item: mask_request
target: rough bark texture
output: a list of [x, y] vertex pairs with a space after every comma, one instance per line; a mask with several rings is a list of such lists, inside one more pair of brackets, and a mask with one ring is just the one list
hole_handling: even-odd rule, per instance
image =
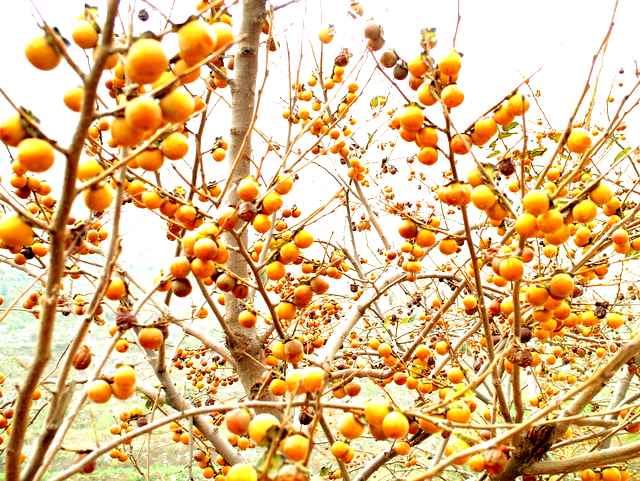
[[[243, 10], [241, 27], [239, 33], [240, 39], [235, 60], [235, 79], [231, 82], [232, 100], [232, 115], [230, 137], [230, 158], [232, 162], [237, 158], [235, 168], [231, 174], [231, 188], [226, 199], [227, 205], [237, 205], [238, 199], [234, 189], [239, 179], [250, 175], [250, 160], [252, 152], [250, 125], [254, 114], [256, 83], [258, 68], [258, 47], [262, 24], [265, 14], [265, 0], [243, 0], [242, 5]], [[242, 306], [233, 296], [228, 294], [225, 299], [225, 319], [233, 335], [233, 339], [227, 339], [228, 346], [237, 360], [240, 379], [247, 393], [251, 393], [254, 386], [260, 379], [263, 372], [261, 365], [257, 362], [262, 356], [262, 346], [255, 330], [241, 327], [237, 322]], [[248, 276], [248, 266], [240, 253], [231, 250], [227, 266], [242, 279]], [[244, 230], [240, 240], [246, 245], [248, 231]], [[230, 245], [235, 245], [235, 240], [229, 234], [225, 240]]]

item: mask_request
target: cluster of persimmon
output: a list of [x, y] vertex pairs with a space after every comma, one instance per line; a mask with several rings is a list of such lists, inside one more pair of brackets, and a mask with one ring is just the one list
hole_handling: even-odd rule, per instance
[[611, 466], [600, 469], [586, 469], [579, 472], [581, 481], [627, 481], [631, 478], [631, 474], [627, 469]]
[[131, 365], [121, 365], [115, 370], [111, 379], [98, 379], [90, 382], [87, 388], [87, 395], [88, 399], [95, 403], [102, 404], [109, 401], [112, 395], [119, 399], [128, 399], [135, 393], [136, 381], [136, 371]]
[[[507, 337], [516, 324], [522, 349], [509, 351], [499, 365], [508, 376], [517, 366], [536, 375], [537, 391], [527, 402], [531, 408], [542, 408], [561, 392], [561, 382], [570, 385], [586, 379], [579, 358], [602, 359], [619, 347], [605, 336], [622, 328], [631, 314], [605, 303], [581, 302], [591, 281], [608, 276], [610, 261], [601, 255], [573, 268], [559, 258], [561, 252], [571, 259], [599, 244], [621, 255], [640, 250], [640, 239], [620, 223], [628, 205], [615, 185], [588, 168], [597, 133], [576, 123], [562, 140], [566, 163], [538, 169], [525, 141], [523, 151], [506, 153], [494, 166], [481, 149], [487, 145], [497, 154], [497, 142], [522, 125], [529, 109], [529, 98], [516, 90], [466, 129], [457, 130], [451, 118], [466, 99], [458, 82], [464, 58], [454, 48], [436, 61], [430, 54], [436, 42], [424, 31], [419, 55], [405, 62], [393, 48], [376, 55], [377, 69], [389, 69], [400, 91], [405, 80], [416, 99], [389, 113], [389, 127], [411, 150], [406, 162], [432, 166], [446, 160], [445, 180], [431, 190], [452, 215], [472, 209], [486, 221], [476, 246], [471, 235], [455, 233], [432, 212], [423, 217], [420, 205], [392, 205], [393, 189], [384, 189], [387, 212], [399, 218], [399, 247], [381, 253], [386, 267], [395, 262], [409, 280], [418, 281], [426, 257], [436, 247], [449, 273], [466, 241], [475, 257], [459, 275], [478, 278], [489, 287], [482, 298], [471, 282], [449, 313], [441, 317], [434, 331], [406, 352], [404, 345], [363, 317], [364, 329], [349, 332], [340, 358], [320, 368], [309, 356], [323, 345], [347, 304], [328, 295], [332, 281], [344, 278], [352, 269], [344, 252], [316, 239], [299, 218], [302, 210], [284, 204], [298, 177], [289, 171], [279, 171], [268, 181], [263, 171], [227, 186], [225, 181], [169, 191], [144, 178], [187, 156], [193, 138], [187, 122], [208, 108], [204, 100], [192, 94], [191, 84], [204, 79], [208, 89], [226, 89], [234, 61], [222, 54], [233, 44], [232, 21], [221, 0], [199, 2], [198, 15], [158, 36], [148, 35], [126, 42], [118, 37], [104, 67], [110, 72], [104, 86], [115, 106], [93, 117], [85, 153], [77, 168], [77, 189], [90, 213], [87, 223], [70, 219], [75, 255], [91, 254], [109, 235], [100, 216], [113, 205], [117, 189], [124, 189], [123, 202], [152, 211], [167, 223], [167, 238], [179, 241], [180, 251], [156, 280], [155, 290], [184, 298], [191, 295], [194, 282], [214, 289], [217, 304], [225, 305], [225, 293], [242, 302], [237, 324], [248, 330], [278, 322], [286, 336], [264, 338], [263, 385], [275, 401], [308, 401], [298, 417], [300, 426], [312, 423], [312, 402], [324, 397], [352, 400], [370, 389], [400, 388], [439, 408], [422, 411], [422, 404], [406, 409], [379, 396], [343, 409], [332, 424], [337, 436], [327, 449], [339, 462], [352, 466], [363, 459], [357, 442], [366, 437], [391, 442], [394, 455], [404, 456], [406, 468], [417, 464], [415, 445], [432, 435], [444, 437], [444, 455], [454, 454], [493, 436], [483, 429], [475, 437], [464, 430], [473, 419], [494, 424], [497, 413], [478, 405], [478, 396], [468, 387], [472, 373], [453, 353], [457, 350], [447, 332], [454, 322], [466, 322], [485, 306], [494, 331], [467, 339], [468, 350], [480, 353], [492, 341]], [[210, 414], [212, 424], [224, 424], [230, 444], [240, 450], [264, 448], [265, 456], [258, 467], [247, 463], [232, 465], [209, 453], [205, 436], [196, 428], [170, 424], [172, 442], [197, 446], [193, 458], [205, 478], [220, 481], [258, 481], [278, 457], [276, 480], [304, 481], [314, 439], [283, 417], [242, 407]], [[367, 188], [371, 165], [354, 139], [355, 108], [362, 86], [349, 79], [350, 50], [340, 49], [329, 72], [314, 72], [307, 81], [293, 84], [290, 103], [281, 115], [291, 125], [298, 125], [314, 156], [336, 155], [351, 182]], [[44, 134], [35, 115], [23, 109], [0, 124], [0, 139], [15, 153], [10, 182], [16, 196], [25, 201], [25, 213], [0, 217], [0, 248], [9, 249], [17, 266], [48, 255], [48, 241], [36, 233], [38, 220], [48, 224], [57, 201], [48, 182], [38, 177], [52, 168], [60, 147]], [[178, 347], [171, 364], [189, 382], [194, 406], [214, 404], [221, 388], [238, 383], [239, 377], [222, 357], [202, 348]], [[132, 398], [140, 372], [128, 364], [119, 364], [110, 374], [87, 381], [86, 397], [96, 404]], [[134, 343], [146, 350], [160, 350], [169, 335], [163, 320], [148, 326], [115, 322], [110, 335], [120, 334], [114, 351], [125, 354]], [[63, 60], [63, 39], [49, 30], [28, 43], [24, 55], [37, 70], [52, 70]], [[501, 473], [510, 451], [503, 445], [455, 462], [475, 472]], [[101, 32], [89, 7], [71, 34], [76, 47], [97, 53]], [[398, 314], [420, 310], [415, 318], [427, 324], [444, 305], [436, 296], [428, 308], [419, 292], [405, 305], [394, 309], [382, 321], [399, 324]], [[131, 295], [126, 273], [119, 271], [109, 279], [104, 298], [119, 304], [120, 316]], [[116, 437], [146, 424], [148, 413], [136, 408], [121, 413], [109, 431]], [[580, 472], [581, 481], [629, 481], [629, 471], [614, 466]], [[226, 266], [233, 248], [252, 262], [252, 278], [242, 279]], [[369, 21], [363, 31], [369, 51], [378, 53], [386, 45], [381, 25]], [[85, 315], [88, 301], [81, 295], [58, 300], [61, 312]], [[73, 112], [83, 112], [85, 91], [77, 86], [64, 93], [63, 104]], [[349, 368], [356, 370], [372, 368], [385, 374], [366, 381], [332, 375]], [[73, 367], [81, 372], [92, 364], [92, 349], [83, 344], [73, 357]], [[226, 160], [229, 144], [219, 136], [206, 152], [216, 162]], [[111, 451], [110, 457], [124, 463], [133, 456], [129, 440]], [[591, 338], [587, 347], [567, 347], [561, 340], [568, 333]], [[41, 292], [34, 289], [21, 304], [37, 316]], [[333, 42], [337, 31], [330, 25], [317, 34], [323, 51]], [[258, 286], [270, 312], [248, 301], [250, 289]], [[249, 245], [226, 244], [246, 228], [254, 235]], [[237, 202], [212, 214], [229, 188]], [[13, 411], [9, 406], [0, 414], [0, 430], [9, 429]], [[475, 166], [462, 179], [455, 170], [462, 157]], [[364, 288], [350, 277], [351, 301], [359, 300]], [[164, 37], [175, 34], [178, 53], [170, 56]], [[532, 134], [539, 142], [561, 140], [555, 132]], [[261, 31], [269, 36], [269, 49], [277, 48], [267, 21]], [[83, 274], [75, 264], [65, 274], [76, 280]], [[194, 319], [208, 318], [207, 308], [193, 309]], [[311, 257], [319, 244], [325, 250], [321, 261]], [[93, 313], [96, 324], [102, 323], [103, 305]], [[446, 127], [431, 121], [441, 109]], [[371, 224], [364, 217], [355, 230], [368, 230]], [[126, 167], [123, 186], [113, 174]], [[628, 432], [640, 431], [640, 422], [624, 426]], [[502, 239], [498, 246], [486, 231], [496, 232]], [[353, 1], [352, 12], [362, 16], [361, 6]], [[82, 470], [89, 474], [96, 466], [90, 462]], [[382, 173], [394, 173], [394, 168], [383, 164]], [[38, 387], [32, 399], [43, 397]]]
[[[214, 57], [215, 52], [221, 53], [234, 42], [230, 17], [217, 6], [206, 4], [211, 13], [210, 24], [198, 17], [177, 28], [179, 59], [172, 65], [159, 39], [141, 38], [134, 41], [123, 59], [117, 52], [108, 57], [105, 68], [113, 70], [113, 78], [106, 82], [110, 92], [117, 102], [117, 107], [111, 114], [114, 118], [101, 117], [88, 132], [95, 143], [88, 151], [100, 158], [90, 158], [81, 162], [78, 169], [78, 181], [89, 182], [84, 187], [84, 200], [90, 211], [101, 212], [108, 208], [114, 197], [113, 188], [104, 171], [107, 165], [102, 154], [101, 132], [109, 130], [108, 147], [131, 148], [145, 142], [149, 145], [130, 159], [128, 165], [132, 169], [139, 168], [149, 171], [156, 171], [162, 167], [165, 158], [175, 160], [183, 158], [188, 150], [188, 140], [182, 132], [184, 122], [204, 106], [202, 100], [194, 97], [182, 86], [200, 78], [200, 66], [208, 60], [222, 61], [220, 56]], [[19, 197], [28, 198], [32, 193], [38, 200], [28, 207], [31, 214], [44, 217], [55, 204], [49, 184], [34, 175], [50, 170], [55, 160], [55, 148], [40, 131], [35, 117], [30, 112], [22, 111], [0, 124], [0, 137], [7, 146], [18, 148], [12, 167], [14, 174], [11, 183]], [[61, 38], [54, 39], [49, 33], [32, 39], [25, 49], [25, 55], [32, 65], [41, 70], [51, 70], [58, 65], [62, 57], [60, 44]], [[33, 231], [28, 222], [17, 216], [5, 216], [0, 223], [0, 240], [5, 248], [17, 250], [33, 244]], [[99, 32], [91, 9], [87, 9], [72, 34], [75, 44], [85, 50], [96, 49], [99, 39]], [[152, 188], [149, 192], [135, 184], [129, 188], [131, 194], [149, 208], [160, 208], [164, 201]], [[78, 87], [66, 92], [63, 103], [71, 110], [77, 112], [82, 110], [84, 91]], [[186, 212], [180, 212], [180, 206], [167, 205], [165, 216], [173, 210], [179, 222], [187, 225], [194, 222], [193, 207], [187, 206]], [[224, 143], [216, 147], [213, 156], [217, 161], [224, 157]]]

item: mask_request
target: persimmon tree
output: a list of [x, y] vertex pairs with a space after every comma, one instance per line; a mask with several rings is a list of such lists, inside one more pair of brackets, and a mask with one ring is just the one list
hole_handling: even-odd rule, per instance
[[[343, 23], [362, 33], [359, 44], [342, 45], [330, 24], [304, 39], [292, 38], [278, 19], [296, 0], [273, 5], [263, 0], [201, 0], [185, 18], [146, 0], [135, 10], [117, 0], [96, 7], [87, 6], [71, 31], [60, 31], [42, 18], [24, 52], [36, 75], [62, 68], [80, 85], [58, 93], [77, 118], [69, 144], [50, 137], [47, 124], [3, 89], [5, 103], [14, 110], [0, 125], [11, 166], [0, 190], [0, 262], [23, 279], [22, 291], [7, 300], [0, 321], [9, 324], [28, 314], [35, 336], [24, 372], [2, 379], [0, 437], [6, 481], [61, 480], [120, 462], [150, 479], [151, 432], [188, 447], [188, 475], [227, 481], [396, 478], [406, 476], [416, 481], [436, 477], [508, 480], [560, 474], [588, 481], [627, 481], [640, 448], [637, 361], [640, 351], [634, 271], [640, 250], [637, 149], [624, 138], [627, 119], [640, 101], [638, 72], [632, 87], [608, 97], [606, 118], [594, 116], [599, 63], [605, 55], [618, 4], [591, 64], [572, 113], [560, 129], [547, 122], [531, 77], [508, 89], [465, 125], [457, 117], [465, 105], [464, 85], [480, 72], [465, 72], [463, 55], [455, 48], [460, 16], [452, 39], [438, 39], [434, 28], [425, 28], [410, 52], [397, 51], [385, 41], [382, 20], [367, 17], [365, 2], [342, 5]], [[114, 425], [91, 440], [73, 435], [88, 407], [116, 416]], [[124, 255], [133, 242], [163, 247], [166, 256], [149, 259], [154, 274], [142, 273]], [[141, 239], [131, 239], [126, 228], [142, 219], [155, 229]], [[281, 99], [282, 113], [264, 108], [266, 95]], [[147, 31], [150, 15], [163, 27]], [[299, 57], [290, 54], [294, 43], [300, 43]]]

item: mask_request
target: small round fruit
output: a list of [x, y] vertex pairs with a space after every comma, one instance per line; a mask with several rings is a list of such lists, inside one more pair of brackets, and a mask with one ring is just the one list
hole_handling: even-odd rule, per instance
[[130, 48], [125, 61], [125, 71], [127, 76], [132, 82], [140, 84], [147, 84], [155, 82], [168, 68], [169, 63], [160, 42], [154, 39], [147, 38], [143, 38], [136, 41]]
[[234, 36], [232, 28], [230, 25], [224, 22], [214, 22], [211, 26], [216, 38], [216, 50], [221, 49], [227, 47], [232, 44], [234, 40]]
[[136, 373], [133, 367], [126, 365], [122, 365], [116, 369], [113, 377], [114, 381], [114, 384], [123, 389], [127, 388], [131, 389], [136, 383]]
[[569, 274], [565, 273], [559, 273], [554, 275], [551, 279], [549, 283], [548, 290], [551, 296], [557, 299], [563, 299], [569, 297], [573, 294], [574, 290], [574, 283], [573, 279]]
[[114, 118], [110, 125], [111, 143], [115, 146], [130, 147], [135, 145], [141, 141], [144, 135], [144, 131], [139, 129], [135, 129], [126, 121], [124, 117]]
[[438, 158], [438, 152], [435, 148], [431, 147], [424, 147], [417, 153], [417, 158], [419, 162], [425, 165], [433, 165], [437, 162]]
[[446, 415], [448, 420], [453, 422], [462, 423], [466, 423], [470, 420], [471, 416], [471, 412], [469, 406], [465, 403], [461, 403], [453, 406], [448, 409]]
[[601, 477], [602, 481], [621, 481], [622, 477], [619, 469], [615, 467], [609, 467], [604, 469], [603, 469], [601, 473]]
[[496, 202], [497, 198], [491, 189], [491, 188], [485, 185], [480, 185], [471, 190], [471, 200], [474, 205], [479, 209], [483, 210], [487, 210], [493, 206]]
[[592, 143], [592, 139], [590, 133], [586, 129], [580, 128], [574, 128], [570, 133], [566, 143], [567, 147], [571, 152], [581, 154], [585, 153], [590, 147]]
[[156, 148], [148, 148], [138, 154], [133, 158], [137, 166], [145, 170], [154, 172], [159, 170], [164, 163], [164, 157], [161, 150]]
[[597, 205], [590, 199], [584, 199], [574, 206], [572, 210], [573, 217], [575, 221], [582, 223], [586, 223], [592, 221], [596, 217], [597, 213]]
[[382, 427], [385, 437], [393, 439], [402, 439], [409, 433], [409, 422], [405, 415], [398, 411], [393, 411], [386, 415], [382, 423]]
[[438, 62], [438, 68], [441, 73], [449, 76], [453, 76], [457, 75], [461, 67], [461, 57], [455, 49], [452, 49], [449, 53]]
[[101, 404], [105, 403], [111, 398], [112, 392], [111, 386], [106, 381], [102, 380], [93, 380], [89, 385], [87, 389], [87, 397], [92, 401], [96, 403]]
[[267, 437], [269, 429], [279, 426], [279, 420], [274, 415], [267, 413], [262, 413], [255, 416], [250, 422], [248, 428], [249, 436], [256, 444], [260, 445], [270, 442]]
[[34, 234], [32, 228], [23, 220], [17, 215], [6, 215], [0, 219], [0, 239], [6, 246], [16, 248], [21, 248], [27, 245], [32, 245]]
[[113, 300], [118, 300], [122, 298], [126, 293], [126, 286], [124, 282], [121, 278], [116, 278], [111, 280], [107, 288], [105, 295], [108, 299]]
[[610, 186], [604, 181], [600, 181], [590, 193], [590, 199], [598, 205], [601, 206], [609, 202], [613, 196], [613, 192]]
[[225, 419], [227, 428], [231, 433], [238, 435], [243, 435], [247, 433], [251, 420], [251, 414], [247, 410], [242, 408], [238, 408], [230, 411], [225, 415]]
[[50, 168], [54, 162], [54, 149], [47, 141], [36, 138], [28, 138], [21, 141], [18, 146], [17, 159], [28, 171], [39, 173], [44, 172]]
[[64, 93], [63, 101], [66, 106], [73, 112], [80, 112], [82, 108], [84, 93], [84, 89], [81, 87], [76, 87]]
[[22, 120], [20, 114], [15, 114], [0, 124], [0, 140], [6, 144], [15, 147], [24, 139], [26, 133], [22, 124]]
[[409, 131], [416, 132], [420, 130], [424, 121], [424, 116], [421, 109], [415, 105], [408, 105], [400, 112], [399, 116], [399, 120], [401, 127]]
[[454, 108], [462, 104], [464, 100], [464, 94], [462, 90], [455, 84], [451, 84], [446, 86], [442, 91], [441, 96], [442, 101], [449, 109]]
[[524, 197], [522, 201], [523, 207], [525, 211], [536, 216], [545, 213], [549, 209], [550, 205], [549, 197], [546, 191], [540, 190], [530, 190]]
[[123, 400], [129, 399], [135, 392], [135, 385], [129, 386], [115, 383], [111, 385], [113, 395], [118, 399]]
[[330, 43], [333, 39], [335, 35], [335, 30], [332, 25], [324, 28], [319, 32], [318, 37], [319, 35], [319, 39], [323, 44], [327, 44]]
[[190, 66], [196, 64], [214, 52], [217, 41], [216, 36], [210, 25], [200, 19], [190, 21], [178, 30], [178, 40], [180, 55], [183, 60]]
[[55, 47], [42, 35], [31, 40], [27, 45], [25, 49], [25, 55], [31, 64], [38, 69], [47, 71], [55, 68], [59, 63], [61, 59], [61, 56]]
[[82, 181], [86, 181], [101, 174], [104, 170], [98, 161], [94, 158], [90, 158], [79, 163], [77, 173], [77, 178]]
[[236, 190], [237, 195], [241, 200], [249, 202], [256, 200], [260, 192], [258, 182], [252, 177], [246, 177], [241, 179]]
[[285, 438], [281, 445], [281, 449], [287, 458], [295, 462], [299, 462], [305, 460], [309, 450], [310, 443], [308, 438], [299, 434], [295, 434]]
[[125, 119], [133, 128], [148, 131], [154, 131], [159, 127], [162, 122], [162, 111], [157, 100], [151, 97], [143, 96], [134, 99], [127, 103], [125, 110]]
[[338, 429], [343, 436], [348, 439], [353, 439], [357, 438], [363, 434], [365, 427], [355, 416], [353, 413], [347, 412], [342, 414], [338, 421]]
[[139, 331], [138, 335], [138, 339], [141, 346], [145, 349], [156, 350], [160, 348], [164, 340], [164, 336], [161, 330], [157, 328], [153, 327], [144, 327]]
[[168, 122], [175, 123], [181, 123], [187, 120], [194, 111], [195, 109], [195, 101], [193, 97], [188, 91], [183, 88], [178, 88], [163, 97], [160, 101], [160, 107], [162, 111], [163, 118]]
[[452, 137], [450, 147], [455, 154], [464, 155], [470, 152], [472, 145], [472, 141], [471, 137], [467, 134], [457, 134]]
[[516, 258], [508, 258], [502, 260], [499, 265], [499, 270], [500, 276], [509, 281], [516, 281], [521, 279], [524, 271], [524, 266], [521, 260]]
[[257, 481], [258, 475], [255, 469], [251, 464], [245, 463], [240, 463], [234, 465], [230, 467], [225, 477], [226, 481]]
[[301, 373], [301, 391], [307, 393], [318, 392], [322, 390], [325, 384], [326, 372], [322, 368], [315, 366], [310, 366], [303, 369]]
[[513, 116], [523, 115], [527, 111], [529, 107], [529, 101], [521, 94], [517, 93], [508, 99], [507, 104], [507, 108], [509, 113]]
[[182, 158], [187, 154], [189, 147], [187, 137], [183, 133], [175, 132], [167, 136], [160, 145], [160, 149], [165, 156], [166, 157], [171, 160], [178, 160]]
[[84, 200], [87, 207], [94, 212], [101, 212], [107, 209], [110, 205], [113, 199], [113, 190], [109, 183], [102, 183], [85, 190], [84, 195]]
[[84, 20], [80, 20], [73, 29], [72, 34], [73, 41], [82, 49], [90, 49], [95, 48], [98, 42], [98, 33], [91, 22]]
[[294, 241], [297, 247], [302, 249], [310, 247], [314, 243], [314, 238], [312, 234], [305, 230], [300, 230], [294, 237]]
[[385, 417], [389, 414], [390, 410], [389, 406], [387, 402], [383, 400], [373, 400], [366, 403], [364, 411], [365, 418], [370, 425], [382, 426], [383, 421]]

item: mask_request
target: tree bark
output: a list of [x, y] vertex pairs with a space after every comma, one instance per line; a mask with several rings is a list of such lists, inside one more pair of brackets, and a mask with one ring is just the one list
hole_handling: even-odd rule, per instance
[[[227, 205], [237, 206], [239, 200], [234, 189], [238, 181], [250, 174], [252, 147], [250, 127], [254, 116], [256, 83], [258, 67], [258, 53], [259, 39], [265, 14], [265, 0], [242, 0], [242, 20], [239, 36], [238, 49], [235, 59], [236, 77], [231, 81], [232, 105], [230, 156], [231, 162], [230, 183], [231, 187], [225, 200]], [[259, 382], [263, 373], [262, 365], [258, 362], [263, 356], [262, 345], [255, 329], [248, 329], [238, 325], [238, 315], [242, 308], [240, 302], [231, 294], [226, 294], [225, 299], [225, 320], [231, 331], [232, 338], [227, 337], [227, 343], [238, 364], [238, 374], [247, 394], [251, 397], [252, 388]], [[246, 261], [240, 253], [232, 250], [227, 264], [230, 270], [240, 278], [246, 278], [249, 272]], [[237, 245], [232, 234], [227, 234], [224, 239], [228, 245]], [[248, 237], [246, 229], [240, 237], [240, 242], [246, 245]]]

